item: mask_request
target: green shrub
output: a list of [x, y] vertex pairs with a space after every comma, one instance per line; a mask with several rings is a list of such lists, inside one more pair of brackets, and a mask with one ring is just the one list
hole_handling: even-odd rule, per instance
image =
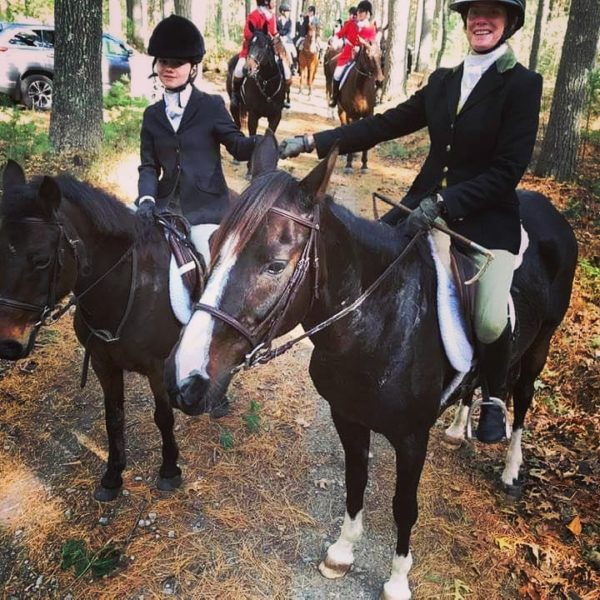
[[26, 119], [19, 108], [5, 109], [1, 112], [9, 116], [8, 120], [0, 120], [0, 164], [4, 163], [10, 158], [22, 164], [26, 163], [32, 156], [46, 156], [50, 150], [47, 132], [40, 130], [36, 123]]
[[130, 91], [130, 86], [129, 81], [126, 77], [122, 77], [120, 80], [113, 83], [109, 91], [104, 97], [104, 108], [109, 109], [121, 107], [132, 107], [145, 108], [148, 104], [148, 99], [137, 97], [132, 97]]
[[109, 120], [103, 124], [103, 143], [105, 152], [109, 154], [118, 151], [130, 151], [139, 149], [140, 135], [143, 113], [142, 109], [136, 106], [128, 106], [123, 108], [116, 108], [111, 110], [109, 114]]

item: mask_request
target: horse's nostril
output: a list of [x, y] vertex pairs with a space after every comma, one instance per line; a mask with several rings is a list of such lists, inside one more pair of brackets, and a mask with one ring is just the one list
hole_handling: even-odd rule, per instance
[[206, 408], [205, 396], [209, 387], [210, 381], [200, 375], [196, 374], [190, 376], [180, 385], [177, 397], [178, 403], [182, 410], [189, 413], [198, 414], [205, 412]]

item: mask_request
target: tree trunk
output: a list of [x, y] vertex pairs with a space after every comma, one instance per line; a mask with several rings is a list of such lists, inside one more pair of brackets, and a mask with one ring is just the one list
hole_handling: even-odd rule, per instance
[[56, 0], [54, 9], [55, 31], [55, 73], [53, 83], [53, 102], [49, 131], [50, 143], [56, 152], [72, 152], [80, 161], [99, 152], [102, 136], [102, 87], [101, 74], [102, 0]]
[[127, 0], [128, 36], [129, 42], [139, 50], [145, 51], [148, 38], [147, 0]]
[[589, 74], [594, 65], [600, 30], [600, 2], [596, 0], [572, 0], [550, 114], [549, 120], [540, 155], [535, 170], [537, 176], [554, 176], [557, 180], [568, 181], [575, 179], [577, 157], [580, 140], [580, 123], [588, 94], [588, 82]]
[[246, 17], [252, 12], [253, 8], [253, 0], [245, 0], [245, 11]]
[[163, 18], [165, 18], [169, 16], [174, 13], [175, 10], [174, 5], [174, 0], [163, 0], [162, 13]]
[[417, 0], [416, 9], [416, 15], [415, 34], [412, 51], [413, 61], [413, 70], [416, 70], [416, 64], [418, 55], [419, 55], [423, 23], [423, 12], [424, 0]]
[[440, 67], [447, 41], [447, 26], [445, 6], [444, 0], [438, 0], [438, 44], [439, 50], [436, 57], [435, 66], [436, 69]]
[[436, 6], [436, 0], [424, 0], [423, 5], [423, 13], [421, 34], [418, 53], [416, 57], [416, 71], [421, 72], [429, 72], [431, 69], [432, 45], [432, 28]]
[[406, 98], [406, 62], [410, 4], [404, 0], [390, 0], [389, 13], [389, 23], [385, 62], [385, 75], [382, 98], [389, 101], [392, 97], [400, 99]]
[[123, 26], [122, 13], [121, 0], [109, 0], [108, 5], [108, 14], [109, 18], [108, 31], [112, 34], [119, 38], [123, 38]]
[[186, 18], [192, 20], [192, 0], [175, 0], [174, 4], [175, 10], [175, 14]]
[[530, 51], [529, 64], [529, 69], [535, 71], [537, 67], [537, 63], [541, 38], [544, 8], [544, 0], [538, 0], [538, 4], [532, 37], [532, 43]]

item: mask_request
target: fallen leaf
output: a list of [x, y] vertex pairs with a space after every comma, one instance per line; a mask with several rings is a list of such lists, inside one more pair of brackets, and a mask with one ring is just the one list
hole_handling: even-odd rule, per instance
[[581, 534], [582, 530], [582, 526], [581, 521], [579, 516], [578, 515], [573, 518], [573, 520], [567, 525], [567, 529], [569, 529], [575, 536], [579, 536]]
[[514, 550], [515, 546], [515, 542], [511, 539], [506, 537], [499, 537], [494, 540], [497, 546], [502, 550]]

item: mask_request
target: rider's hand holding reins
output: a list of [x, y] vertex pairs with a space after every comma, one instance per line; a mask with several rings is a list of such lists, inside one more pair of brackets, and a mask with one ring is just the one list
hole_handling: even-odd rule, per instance
[[136, 214], [140, 216], [141, 218], [146, 220], [153, 221], [158, 212], [156, 206], [154, 199], [147, 198], [140, 203], [137, 209]]
[[434, 223], [437, 218], [444, 215], [445, 211], [445, 206], [442, 197], [438, 194], [425, 197], [420, 203], [409, 215], [406, 220], [406, 226], [409, 231], [415, 233], [419, 231], [427, 231], [431, 229]]
[[284, 139], [279, 146], [279, 154], [280, 158], [284, 159], [296, 157], [303, 152], [309, 153], [313, 151], [315, 147], [314, 137], [308, 133], [303, 135]]

